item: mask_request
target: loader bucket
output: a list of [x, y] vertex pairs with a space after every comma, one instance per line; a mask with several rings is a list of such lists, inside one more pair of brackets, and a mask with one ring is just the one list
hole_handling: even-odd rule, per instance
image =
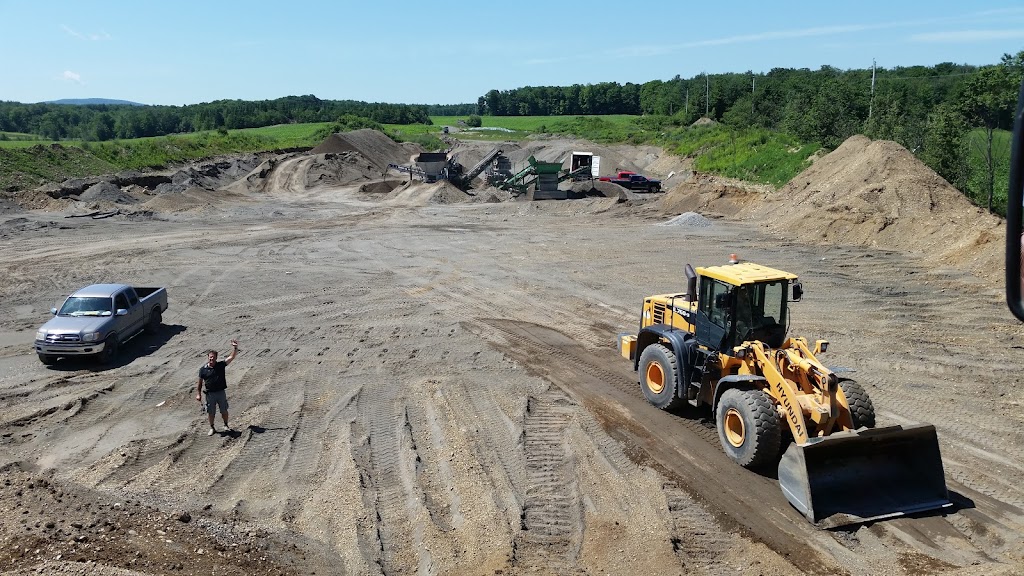
[[826, 437], [814, 439], [800, 447], [794, 444], [785, 452], [779, 464], [778, 479], [783, 492], [789, 502], [813, 523], [827, 528], [909, 514], [950, 506], [936, 432], [933, 424], [903, 427], [899, 426], [836, 433]]

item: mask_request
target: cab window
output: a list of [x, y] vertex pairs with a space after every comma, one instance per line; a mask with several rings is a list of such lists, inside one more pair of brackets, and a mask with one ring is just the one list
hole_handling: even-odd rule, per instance
[[119, 293], [115, 298], [115, 309], [126, 309], [130, 308], [128, 301], [124, 293]]
[[728, 319], [729, 306], [715, 306], [716, 301], [718, 300], [720, 295], [728, 294], [730, 286], [721, 282], [708, 278], [704, 278], [701, 293], [700, 309], [706, 311], [708, 317], [711, 322], [720, 327], [726, 327]]

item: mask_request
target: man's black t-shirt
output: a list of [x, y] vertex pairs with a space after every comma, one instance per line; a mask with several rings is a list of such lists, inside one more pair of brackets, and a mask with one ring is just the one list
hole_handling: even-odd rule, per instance
[[199, 371], [199, 377], [203, 380], [206, 392], [212, 392], [225, 390], [227, 386], [225, 371], [227, 364], [223, 361], [217, 361], [212, 368], [205, 364]]

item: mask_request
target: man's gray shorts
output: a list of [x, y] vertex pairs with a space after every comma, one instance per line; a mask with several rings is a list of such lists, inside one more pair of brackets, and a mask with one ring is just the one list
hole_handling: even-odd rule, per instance
[[219, 407], [222, 414], [228, 411], [228, 402], [226, 392], [226, 390], [219, 390], [221, 391], [207, 392], [205, 393], [206, 405], [206, 412], [211, 415], [215, 413], [217, 407]]

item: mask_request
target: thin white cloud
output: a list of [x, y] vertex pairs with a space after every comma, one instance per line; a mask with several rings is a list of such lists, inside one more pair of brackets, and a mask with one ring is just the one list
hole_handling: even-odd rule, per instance
[[81, 85], [85, 85], [81, 78], [81, 75], [75, 72], [69, 70], [65, 70], [59, 78], [62, 80], [76, 83]]
[[79, 32], [62, 23], [61, 27], [65, 32], [71, 36], [81, 40], [94, 41], [107, 40], [111, 39], [111, 35], [105, 31], [101, 31], [98, 33], [91, 33], [87, 34]]
[[658, 56], [689, 48], [694, 48], [760, 42], [777, 40], [846, 34], [871, 30], [900, 26], [900, 23], [881, 23], [883, 24], [830, 26], [816, 27], [801, 29], [770, 31], [753, 34], [731, 36], [664, 45], [649, 45], [629, 46], [609, 51], [609, 55], [615, 57], [629, 58]]
[[979, 12], [975, 15], [982, 16], [1008, 15], [1019, 14], [1024, 14], [1024, 8], [1015, 7], [1011, 8], [995, 9]]
[[[933, 27], [938, 24], [962, 23], [966, 20], [982, 21], [998, 17], [1005, 23], [1006, 17], [1023, 13], [1022, 9], [1012, 9], [977, 12], [954, 17], [927, 18], [919, 20], [897, 21], [862, 24], [821, 26], [798, 29], [768, 31], [751, 34], [719, 37], [673, 44], [628, 46], [607, 51], [610, 57], [630, 58], [658, 56], [687, 49], [736, 44], [742, 44], [812, 37], [848, 35], [863, 32], [897, 28], [917, 28], [926, 26]], [[929, 34], [925, 33], [912, 36], [914, 41], [958, 41], [962, 42], [979, 41], [971, 34], [982, 32], [988, 35], [986, 39], [1012, 39], [1021, 37], [1024, 33], [1016, 30], [988, 31], [963, 31], [959, 39], [939, 39], [948, 33]]]
[[973, 43], [1024, 38], [1024, 29], [1014, 29], [1012, 30], [962, 30], [917, 34], [910, 37], [910, 41], [932, 43]]

